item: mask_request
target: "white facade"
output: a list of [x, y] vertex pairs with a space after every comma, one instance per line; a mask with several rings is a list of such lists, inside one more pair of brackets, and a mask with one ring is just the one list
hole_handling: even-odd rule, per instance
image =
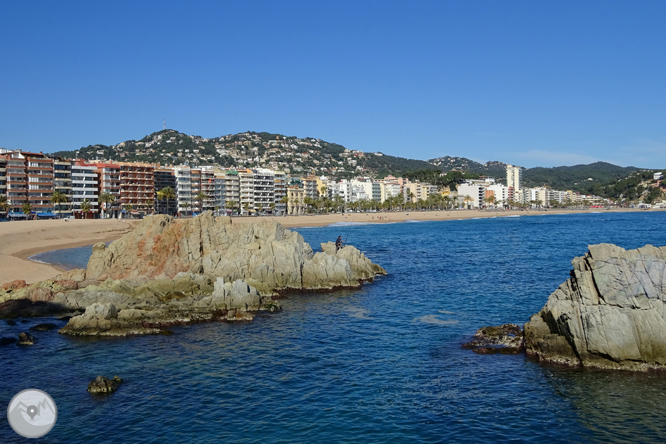
[[77, 212], [81, 212], [83, 202], [87, 200], [90, 205], [91, 212], [98, 212], [98, 183], [96, 170], [96, 166], [90, 166], [72, 165], [71, 170], [72, 198], [72, 211]]
[[507, 186], [513, 188], [515, 192], [519, 191], [521, 190], [522, 172], [522, 167], [515, 166], [511, 165], [507, 165]]

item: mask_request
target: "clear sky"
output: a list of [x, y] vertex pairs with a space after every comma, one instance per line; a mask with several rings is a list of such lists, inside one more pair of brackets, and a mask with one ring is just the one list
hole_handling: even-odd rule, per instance
[[527, 167], [569, 165], [599, 161], [649, 168], [666, 168], [666, 3], [662, 1], [496, 1], [469, 0], [449, 1], [170, 1], [47, 1], [0, 1], [0, 147], [49, 152], [96, 144], [113, 144], [161, 130], [164, 117], [168, 127], [192, 135], [211, 137], [251, 130], [319, 138], [351, 148], [425, 160], [446, 155], [469, 157], [479, 161], [498, 160]]

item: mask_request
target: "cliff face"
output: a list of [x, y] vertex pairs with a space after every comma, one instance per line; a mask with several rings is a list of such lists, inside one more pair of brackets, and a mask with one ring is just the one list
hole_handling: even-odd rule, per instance
[[666, 247], [657, 248], [649, 245], [635, 250], [628, 250], [609, 244], [590, 245], [587, 255], [572, 260], [573, 268], [570, 278], [551, 294], [545, 306], [524, 325], [525, 351], [543, 361], [600, 368], [643, 370], [666, 367]]
[[275, 311], [281, 309], [272, 296], [287, 290], [322, 290], [343, 287], [357, 287], [364, 281], [386, 273], [383, 268], [373, 263], [354, 247], [348, 245], [337, 252], [333, 243], [322, 244], [322, 252], [315, 254], [300, 234], [284, 229], [279, 223], [235, 224], [228, 218], [216, 218], [209, 213], [190, 219], [177, 221], [168, 216], [156, 216], [145, 219], [131, 232], [107, 246], [102, 243], [95, 245], [86, 270], [71, 270], [53, 279], [28, 286], [14, 286], [0, 291], [0, 317], [16, 316], [19, 311], [24, 314], [43, 314], [71, 310], [86, 311], [70, 320], [61, 333], [84, 335], [116, 335], [156, 333], [166, 326], [186, 323], [217, 320], [252, 320], [252, 312], [260, 310]]

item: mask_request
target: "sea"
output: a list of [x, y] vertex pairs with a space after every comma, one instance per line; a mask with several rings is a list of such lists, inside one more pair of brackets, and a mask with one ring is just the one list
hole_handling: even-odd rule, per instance
[[[480, 327], [512, 322], [522, 324], [543, 307], [550, 293], [569, 277], [572, 258], [585, 254], [589, 244], [613, 243], [628, 249], [647, 245], [666, 246], [666, 212], [603, 213], [531, 216], [386, 224], [339, 223], [329, 227], [295, 229], [318, 251], [320, 244], [341, 236], [389, 272], [357, 290], [307, 294], [293, 293], [281, 300], [282, 312], [258, 315], [253, 322], [233, 323], [216, 322], [172, 328], [173, 334], [122, 338], [84, 338], [59, 335], [55, 330], [33, 333], [38, 339], [34, 346], [0, 346], [0, 403], [6, 405], [22, 389], [35, 388], [48, 392], [58, 406], [57, 424], [39, 443], [459, 443], [653, 443], [666, 441], [666, 372], [643, 373], [600, 371], [540, 364], [522, 355], [480, 355], [460, 348]], [[36, 260], [74, 266], [86, 265], [90, 247], [42, 254]], [[119, 376], [125, 381], [115, 394], [95, 397], [86, 392], [87, 384], [98, 375]], [[13, 336], [40, 322], [66, 323], [52, 318], [19, 320], [15, 327], [0, 321], [0, 337]], [[0, 421], [0, 443], [25, 443], [4, 420]]]

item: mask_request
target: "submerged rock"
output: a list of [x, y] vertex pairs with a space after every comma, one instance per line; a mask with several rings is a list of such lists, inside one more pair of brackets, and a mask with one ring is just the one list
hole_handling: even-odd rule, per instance
[[29, 329], [31, 331], [39, 331], [43, 332], [44, 331], [48, 331], [57, 328], [56, 324], [50, 323], [41, 323], [43, 324], [38, 324], [34, 326]]
[[88, 392], [96, 394], [103, 394], [112, 393], [116, 391], [123, 381], [119, 376], [115, 376], [111, 379], [100, 375], [90, 382], [87, 389]]
[[637, 370], [666, 369], [666, 247], [658, 248], [650, 245], [634, 250], [627, 250], [611, 244], [590, 245], [588, 254], [572, 260], [573, 268], [570, 278], [551, 294], [545, 306], [524, 325], [526, 353], [542, 361], [588, 367]]
[[523, 333], [521, 327], [515, 324], [505, 324], [498, 326], [492, 326], [480, 328], [475, 334], [473, 340], [462, 345], [462, 349], [470, 349], [475, 352], [481, 354], [516, 354], [524, 351], [523, 338]]
[[18, 345], [34, 345], [35, 338], [30, 334], [25, 332], [20, 332], [18, 338]]
[[0, 346], [2, 346], [12, 344], [17, 342], [17, 340], [16, 338], [8, 337], [3, 337], [1, 338], [0, 339]]

